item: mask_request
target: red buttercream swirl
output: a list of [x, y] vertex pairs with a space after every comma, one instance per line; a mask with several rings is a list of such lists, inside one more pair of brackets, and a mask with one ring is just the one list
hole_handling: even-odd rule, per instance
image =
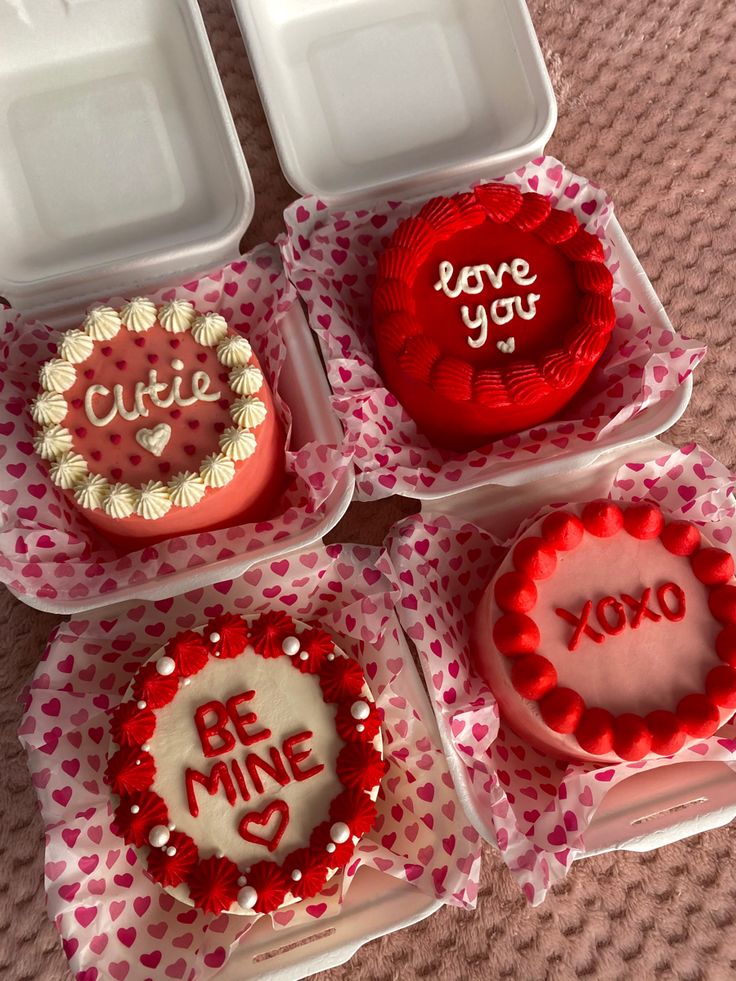
[[595, 261], [602, 262], [604, 257], [603, 247], [599, 239], [585, 230], [580, 226], [572, 237], [560, 245], [560, 249], [571, 261]]
[[573, 237], [580, 226], [573, 213], [552, 209], [546, 221], [538, 227], [537, 233], [542, 240], [551, 245], [560, 245]]
[[[168, 824], [168, 812], [164, 801], [155, 793], [149, 790], [141, 793], [135, 793], [125, 797], [121, 800], [115, 811], [115, 822], [116, 831], [128, 844], [140, 847], [148, 844], [148, 833], [154, 826]], [[137, 813], [133, 813], [132, 808], [138, 808]]]
[[472, 400], [474, 388], [474, 373], [470, 364], [457, 358], [447, 357], [435, 363], [432, 374], [432, 386], [442, 395], [460, 402], [468, 402]]
[[166, 646], [166, 654], [174, 660], [179, 675], [186, 677], [192, 676], [199, 672], [207, 663], [209, 656], [209, 652], [201, 634], [193, 631], [189, 630], [176, 635]]
[[[289, 886], [289, 891], [296, 897], [303, 899], [311, 898], [319, 893], [325, 885], [328, 875], [328, 866], [324, 855], [317, 849], [305, 847], [291, 853], [284, 863], [284, 870]], [[292, 876], [293, 871], [301, 872], [301, 877], [295, 882]]]
[[255, 651], [264, 658], [275, 658], [283, 655], [283, 641], [288, 637], [296, 634], [296, 629], [293, 620], [285, 613], [281, 611], [271, 611], [263, 614], [251, 627], [250, 634], [250, 642]]
[[[369, 713], [366, 719], [355, 719], [351, 713], [352, 699], [348, 699], [338, 707], [336, 715], [336, 727], [340, 738], [347, 742], [368, 742], [374, 739], [380, 728], [380, 717], [378, 711], [373, 703], [369, 703]], [[360, 730], [358, 726], [364, 727]]]
[[155, 715], [149, 708], [139, 709], [135, 701], [128, 701], [120, 704], [112, 713], [110, 728], [113, 740], [121, 747], [128, 746], [138, 747], [149, 740], [155, 730]]
[[254, 908], [257, 913], [269, 913], [281, 906], [291, 885], [282, 867], [274, 862], [263, 860], [252, 866], [247, 874], [247, 884], [257, 892], [257, 898]]
[[152, 784], [156, 773], [156, 769], [152, 756], [147, 752], [143, 752], [139, 747], [126, 747], [120, 749], [109, 759], [105, 773], [105, 777], [113, 792], [120, 796], [136, 792], [148, 790]]
[[328, 814], [333, 822], [343, 822], [348, 825], [351, 835], [359, 838], [368, 833], [374, 825], [377, 815], [376, 805], [367, 793], [349, 788], [332, 800]]
[[[187, 877], [197, 862], [198, 858], [198, 850], [192, 839], [187, 834], [177, 831], [173, 831], [165, 848], [150, 848], [147, 863], [147, 869], [153, 880], [165, 887], [175, 887], [181, 884]], [[175, 848], [177, 852], [173, 855], [167, 855], [167, 848]]]
[[522, 195], [523, 199], [521, 208], [510, 222], [511, 226], [523, 232], [533, 232], [547, 220], [552, 210], [552, 205], [548, 198], [535, 192], [527, 192]]
[[354, 659], [336, 654], [334, 661], [326, 661], [320, 670], [319, 679], [325, 701], [336, 702], [344, 699], [357, 698], [361, 693], [365, 683], [364, 675], [361, 667]]
[[380, 754], [371, 744], [361, 743], [352, 743], [344, 746], [338, 755], [336, 769], [338, 777], [345, 787], [369, 792], [379, 785], [387, 769], [387, 764]]
[[522, 208], [523, 200], [522, 194], [518, 187], [497, 183], [490, 183], [476, 187], [475, 195], [485, 211], [487, 217], [499, 224], [507, 223], [516, 217]]
[[145, 701], [148, 708], [157, 709], [167, 705], [174, 697], [178, 690], [178, 672], [168, 675], [161, 675], [157, 670], [155, 662], [150, 662], [140, 667], [133, 684], [133, 693], [136, 699]]
[[[313, 830], [310, 840], [310, 844], [317, 854], [322, 855], [327, 866], [331, 869], [342, 869], [348, 864], [355, 850], [355, 845], [350, 837], [347, 842], [340, 844], [333, 843], [331, 837], [332, 821], [324, 821]], [[334, 850], [327, 852], [327, 845], [334, 845]]]
[[189, 894], [196, 907], [215, 915], [230, 909], [237, 898], [239, 890], [238, 880], [240, 875], [238, 868], [229, 858], [212, 856], [198, 862], [191, 870], [188, 876]]
[[414, 281], [417, 269], [416, 257], [412, 251], [395, 245], [381, 253], [378, 265], [379, 274], [384, 280], [395, 279], [405, 281], [410, 284]]
[[[294, 666], [301, 672], [307, 674], [319, 673], [327, 662], [327, 655], [334, 652], [334, 642], [328, 633], [317, 627], [312, 627], [299, 635], [300, 647], [300, 655], [291, 659]], [[300, 656], [302, 652], [306, 652], [308, 656], [305, 660]]]
[[[223, 659], [231, 659], [240, 656], [245, 650], [248, 644], [248, 627], [242, 617], [234, 614], [225, 613], [210, 620], [203, 634], [211, 645], [212, 653]], [[220, 639], [216, 641], [211, 640], [212, 634], [219, 635]]]

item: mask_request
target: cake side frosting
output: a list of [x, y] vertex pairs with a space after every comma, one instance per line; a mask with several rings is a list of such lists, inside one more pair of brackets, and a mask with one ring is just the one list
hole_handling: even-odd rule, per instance
[[732, 624], [736, 619], [736, 588], [732, 556], [704, 540], [698, 528], [689, 522], [669, 521], [654, 504], [624, 505], [594, 501], [588, 505], [551, 513], [538, 521], [515, 543], [485, 593], [474, 624], [474, 655], [479, 669], [496, 695], [504, 721], [539, 749], [562, 757], [603, 762], [672, 754], [684, 746], [714, 733], [736, 709], [736, 649]]
[[148, 874], [184, 901], [212, 913], [262, 913], [317, 894], [329, 878], [348, 863], [357, 841], [372, 827], [376, 814], [374, 802], [385, 770], [379, 716], [358, 662], [344, 655], [324, 631], [276, 612], [248, 618], [225, 614], [197, 630], [181, 632], [140, 667], [123, 702], [113, 711], [107, 781], [119, 799], [114, 826], [124, 839], [147, 855]]

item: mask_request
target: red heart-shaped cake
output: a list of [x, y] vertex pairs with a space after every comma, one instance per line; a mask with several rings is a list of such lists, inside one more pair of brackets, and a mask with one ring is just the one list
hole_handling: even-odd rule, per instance
[[503, 184], [486, 184], [469, 193], [430, 200], [417, 215], [401, 223], [379, 260], [374, 299], [374, 329], [383, 379], [423, 432], [439, 445], [457, 450], [481, 445], [502, 434], [522, 430], [553, 417], [578, 391], [605, 350], [615, 321], [611, 275], [605, 264], [601, 242], [583, 229], [573, 214], [554, 208], [546, 197]]

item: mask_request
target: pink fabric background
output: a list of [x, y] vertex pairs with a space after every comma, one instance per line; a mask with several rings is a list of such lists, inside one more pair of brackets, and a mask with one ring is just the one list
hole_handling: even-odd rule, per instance
[[[694, 438], [733, 469], [736, 464], [734, 381], [736, 362], [733, 265], [736, 252], [733, 105], [736, 98], [736, 8], [731, 0], [610, 0], [605, 4], [579, 0], [528, 0], [557, 95], [560, 119], [548, 150], [572, 169], [598, 180], [614, 198], [617, 215], [677, 328], [708, 343], [710, 353], [697, 375], [694, 402], [669, 438], [678, 444]], [[426, 978], [471, 981], [500, 977], [562, 981], [572, 978], [725, 978], [734, 971], [736, 868], [732, 859], [736, 830], [724, 829], [648, 854], [609, 854], [579, 863], [539, 909], [529, 908], [496, 855], [487, 847], [478, 911], [467, 914], [448, 908], [408, 931], [369, 944], [348, 965], [320, 977], [356, 981]], [[15, 735], [20, 713], [16, 695], [33, 670], [56, 618], [32, 612], [3, 593], [0, 597], [0, 620], [3, 624], [0, 664], [0, 750], [4, 762], [0, 787], [0, 976], [8, 981], [66, 981], [68, 974], [56, 931], [46, 917], [43, 898], [41, 825], [23, 753]], [[214, 50], [255, 183], [258, 207], [246, 244], [255, 245], [281, 231], [281, 211], [296, 195], [282, 179], [242, 44], [228, 0], [200, 0]], [[394, 520], [415, 510], [408, 500], [354, 506], [330, 540], [378, 543]]]

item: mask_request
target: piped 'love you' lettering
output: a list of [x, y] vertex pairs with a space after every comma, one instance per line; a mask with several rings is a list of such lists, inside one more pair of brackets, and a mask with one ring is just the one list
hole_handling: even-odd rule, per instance
[[[266, 847], [271, 852], [275, 851], [278, 846], [289, 823], [289, 808], [287, 802], [277, 800], [272, 802], [261, 811], [250, 811], [243, 816], [238, 826], [238, 832], [243, 839], [252, 843]], [[254, 833], [251, 829], [252, 824], [264, 829], [263, 833]], [[269, 835], [269, 826], [274, 815], [278, 815], [278, 820], [272, 828]]]

